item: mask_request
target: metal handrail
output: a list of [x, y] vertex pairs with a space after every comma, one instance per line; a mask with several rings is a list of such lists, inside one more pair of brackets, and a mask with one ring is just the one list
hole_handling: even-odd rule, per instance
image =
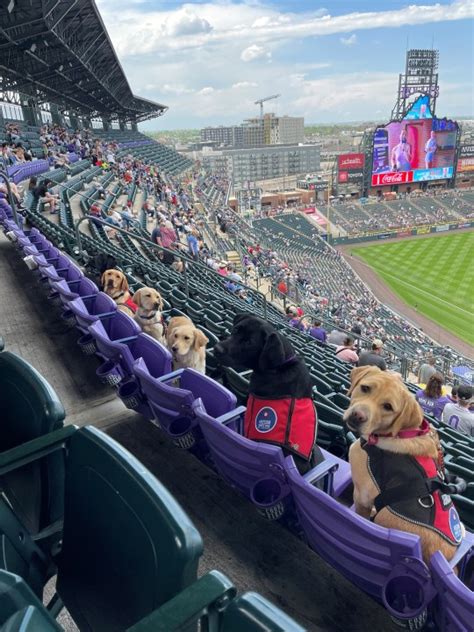
[[[78, 255], [83, 256], [84, 252], [82, 244], [82, 237], [79, 228], [82, 223], [87, 220], [91, 220], [95, 223], [99, 223], [108, 227], [112, 227], [114, 231], [117, 231], [126, 235], [131, 239], [137, 240], [164, 253], [169, 253], [182, 259], [190, 264], [202, 269], [209, 273], [210, 272], [221, 281], [226, 278], [223, 277], [206, 265], [196, 261], [184, 253], [163, 247], [148, 239], [130, 232], [125, 229], [114, 226], [102, 219], [89, 215], [85, 215], [74, 222], [74, 229], [76, 237], [76, 243], [78, 250]], [[258, 295], [263, 301], [263, 308], [264, 318], [267, 319], [268, 309], [268, 302], [265, 295], [244, 283], [239, 282], [238, 285], [255, 295]], [[189, 291], [186, 264], [183, 271], [183, 277], [185, 288], [185, 294], [189, 299]]]

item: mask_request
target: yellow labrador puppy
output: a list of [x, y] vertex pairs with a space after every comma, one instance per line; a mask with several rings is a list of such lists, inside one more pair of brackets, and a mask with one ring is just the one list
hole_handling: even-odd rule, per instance
[[358, 433], [360, 437], [351, 447], [349, 457], [354, 485], [355, 512], [383, 526], [409, 532], [418, 535], [421, 540], [423, 558], [427, 563], [435, 551], [440, 550], [448, 561], [452, 558], [464, 535], [464, 529], [450, 497], [445, 478], [443, 459], [437, 433], [423, 417], [422, 410], [397, 374], [382, 371], [375, 366], [353, 368], [351, 375], [351, 403], [344, 415], [347, 426]]
[[137, 310], [137, 307], [133, 300], [129, 291], [129, 287], [127, 279], [123, 272], [116, 269], [108, 269], [102, 274], [101, 281], [103, 291], [113, 299], [117, 305], [118, 309], [133, 317]]
[[176, 370], [180, 368], [192, 368], [204, 374], [205, 372], [205, 348], [208, 342], [207, 338], [200, 330], [195, 327], [193, 323], [189, 318], [180, 316], [171, 318], [168, 324], [167, 335], [167, 344], [173, 356], [173, 369]]
[[143, 331], [151, 336], [155, 339], [164, 344], [165, 343], [164, 332], [164, 328], [162, 315], [163, 305], [163, 300], [160, 293], [153, 288], [147, 287], [143, 287], [136, 291], [133, 298], [137, 308], [134, 318], [140, 326]]

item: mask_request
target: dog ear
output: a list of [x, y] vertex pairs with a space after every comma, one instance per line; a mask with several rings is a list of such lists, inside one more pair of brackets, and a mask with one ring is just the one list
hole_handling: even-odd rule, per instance
[[105, 285], [105, 277], [107, 270], [103, 272], [101, 276], [101, 286], [104, 287]]
[[244, 319], [249, 317], [249, 314], [247, 313], [240, 313], [236, 314], [233, 321], [233, 325], [234, 327], [240, 323]]
[[134, 293], [133, 297], [133, 301], [139, 308], [141, 305], [141, 292], [142, 288], [140, 288]]
[[282, 364], [285, 360], [285, 351], [282, 339], [276, 332], [273, 332], [268, 335], [258, 361], [258, 366], [259, 370], [263, 371], [274, 368]]
[[207, 337], [205, 336], [203, 332], [198, 329], [195, 329], [194, 334], [194, 340], [193, 347], [194, 351], [197, 351], [202, 347], [206, 346], [209, 341]]
[[404, 403], [402, 409], [393, 422], [394, 431], [403, 428], [419, 428], [423, 420], [423, 412], [421, 407], [413, 395], [404, 387], [403, 390]]
[[164, 303], [163, 304], [163, 299], [161, 295], [157, 290], [157, 298], [159, 306], [159, 310], [160, 312], [163, 311]]
[[351, 374], [351, 386], [348, 392], [348, 395], [351, 395], [354, 389], [360, 382], [363, 378], [372, 373], [376, 373], [380, 372], [380, 368], [373, 366], [362, 366], [364, 367], [359, 367], [352, 369]]
[[129, 291], [129, 286], [128, 281], [124, 273], [120, 273], [122, 274], [122, 279], [120, 285], [120, 289], [124, 292]]

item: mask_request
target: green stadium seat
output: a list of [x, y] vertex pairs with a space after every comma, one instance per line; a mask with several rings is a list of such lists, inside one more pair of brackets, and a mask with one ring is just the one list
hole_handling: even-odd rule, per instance
[[62, 630], [22, 578], [6, 571], [0, 571], [0, 625], [2, 632], [58, 632]]
[[[0, 381], [2, 394], [0, 400], [0, 456], [5, 453], [26, 443], [62, 428], [65, 415], [63, 406], [56, 393], [45, 379], [27, 362], [11, 352], [3, 351], [0, 355]], [[44, 528], [62, 517], [63, 509], [62, 501], [63, 491], [62, 483], [64, 464], [61, 455], [55, 454], [47, 457], [43, 463], [31, 463], [18, 470], [6, 473], [0, 476], [0, 483], [3, 492], [8, 499], [16, 513], [30, 533], [38, 535]]]
[[252, 371], [248, 370], [240, 373], [230, 367], [223, 367], [224, 377], [224, 383], [236, 396], [239, 403], [245, 405], [248, 395], [249, 382]]
[[227, 608], [224, 613], [223, 621], [221, 629], [222, 632], [304, 632], [304, 628], [302, 627], [282, 611], [259, 594], [252, 592], [248, 592], [233, 600]]
[[[199, 534], [175, 500], [139, 462], [111, 438], [91, 426], [78, 429], [69, 427], [22, 447], [21, 457], [1, 458], [0, 474], [6, 468], [20, 467], [27, 460], [39, 460], [46, 451], [67, 448], [64, 523], [61, 552], [57, 559], [57, 594], [52, 611], [57, 613], [63, 603], [80, 629], [104, 632], [124, 630], [142, 619], [195, 581], [202, 544]], [[11, 510], [4, 503], [0, 508], [0, 527], [3, 544], [1, 567], [23, 577], [38, 596], [51, 573], [52, 561], [43, 554]], [[58, 436], [69, 429], [69, 437]]]

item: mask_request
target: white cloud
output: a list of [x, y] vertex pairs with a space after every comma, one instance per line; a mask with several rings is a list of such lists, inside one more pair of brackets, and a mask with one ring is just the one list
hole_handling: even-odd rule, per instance
[[198, 91], [198, 94], [203, 96], [211, 94], [215, 91], [213, 87], [209, 86], [207, 86]]
[[174, 37], [194, 35], [204, 33], [208, 33], [212, 31], [212, 27], [208, 20], [200, 17], [186, 7], [185, 7], [171, 14], [163, 23], [162, 31], [165, 35]]
[[168, 94], [180, 95], [194, 92], [194, 90], [183, 85], [179, 84], [170, 84], [166, 83], [161, 86], [154, 86], [162, 92]]
[[353, 34], [348, 37], [347, 38], [343, 37], [340, 38], [340, 42], [345, 46], [352, 46], [356, 44], [357, 42], [357, 38], [356, 34]]
[[266, 57], [267, 58], [271, 57], [271, 53], [267, 52], [264, 47], [256, 44], [253, 44], [243, 50], [240, 56], [240, 59], [245, 62], [249, 62], [258, 59]]
[[256, 82], [246, 81], [243, 81], [235, 83], [231, 86], [232, 88], [233, 89], [241, 89], [258, 87], [258, 85]]

